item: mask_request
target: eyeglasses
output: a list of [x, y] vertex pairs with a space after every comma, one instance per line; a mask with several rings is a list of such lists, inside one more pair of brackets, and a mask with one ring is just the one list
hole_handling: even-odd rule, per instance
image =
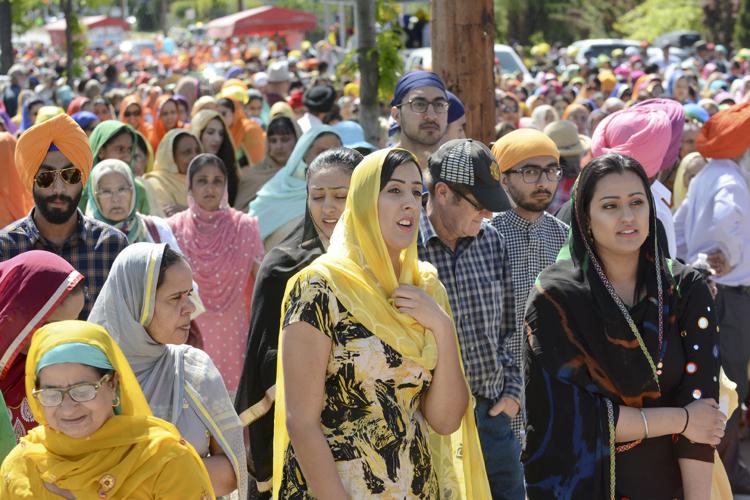
[[519, 112], [519, 108], [514, 106], [508, 105], [499, 104], [498, 107], [499, 107], [499, 111], [505, 113], [515, 113]]
[[476, 211], [480, 212], [484, 210], [484, 207], [479, 203], [472, 200], [465, 194], [460, 190], [450, 186], [451, 191], [452, 191], [458, 196], [468, 202]]
[[[427, 112], [431, 105], [436, 114], [447, 113], [450, 103], [445, 99], [439, 98], [433, 101], [429, 101], [422, 98], [414, 98], [407, 101], [411, 110], [416, 113], [422, 114]], [[402, 107], [403, 103], [396, 106], [397, 107]]]
[[544, 174], [549, 182], [555, 182], [560, 180], [562, 176], [562, 168], [558, 165], [556, 166], [541, 167], [535, 166], [525, 166], [520, 168], [507, 171], [508, 174], [520, 174], [524, 182], [530, 184], [538, 183], [541, 179], [542, 174]]
[[52, 388], [36, 389], [32, 391], [32, 395], [43, 407], [56, 407], [61, 405], [66, 394], [75, 402], [81, 403], [90, 401], [94, 399], [102, 385], [111, 379], [113, 373], [107, 373], [95, 383], [89, 382], [84, 382], [72, 385], [64, 389]]
[[137, 117], [141, 116], [141, 111], [139, 110], [135, 110], [137, 111], [125, 111], [123, 115], [126, 118], [133, 117]]
[[103, 199], [121, 198], [131, 193], [133, 189], [130, 187], [124, 187], [118, 189], [114, 191], [107, 190], [97, 191], [96, 196]]
[[35, 178], [36, 185], [41, 188], [48, 188], [54, 183], [57, 176], [59, 175], [65, 183], [72, 185], [80, 183], [82, 178], [82, 174], [81, 170], [75, 167], [66, 168], [57, 170], [48, 170], [38, 173]]

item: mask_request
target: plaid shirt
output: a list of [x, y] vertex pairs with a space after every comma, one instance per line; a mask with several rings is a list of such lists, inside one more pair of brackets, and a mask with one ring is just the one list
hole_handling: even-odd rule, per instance
[[465, 372], [473, 394], [495, 401], [504, 395], [520, 403], [523, 390], [520, 366], [508, 348], [508, 341], [514, 334], [515, 326], [512, 282], [507, 250], [502, 237], [488, 223], [484, 222], [476, 238], [463, 238], [458, 241], [455, 252], [451, 251], [438, 237], [427, 215], [423, 212], [420, 222], [420, 236], [418, 242], [419, 259], [432, 263], [437, 268], [439, 277], [447, 291], [457, 330]]
[[[495, 216], [490, 223], [505, 239], [511, 263], [513, 288], [515, 292], [516, 333], [509, 342], [509, 348], [514, 358], [520, 360], [521, 368], [524, 369], [524, 347], [525, 343], [524, 328], [525, 307], [529, 293], [541, 271], [555, 262], [558, 252], [568, 239], [568, 225], [546, 212], [533, 223], [519, 216], [514, 210], [508, 210]], [[511, 427], [522, 438], [525, 433], [525, 405], [522, 405], [522, 410], [512, 422]]]
[[34, 208], [28, 216], [13, 223], [0, 231], [0, 262], [10, 259], [24, 252], [35, 249], [48, 251], [58, 255], [67, 261], [85, 277], [84, 283], [86, 288], [85, 304], [79, 319], [86, 319], [108, 275], [110, 269], [116, 257], [128, 244], [127, 238], [118, 230], [94, 219], [84, 216], [79, 210], [77, 214], [78, 220], [78, 229], [59, 248], [46, 240], [37, 227], [33, 219]]

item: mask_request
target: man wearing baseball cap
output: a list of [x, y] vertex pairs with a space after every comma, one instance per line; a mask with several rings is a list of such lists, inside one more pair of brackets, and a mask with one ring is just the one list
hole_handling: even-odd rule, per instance
[[504, 238], [486, 221], [493, 213], [509, 209], [509, 202], [500, 184], [500, 170], [490, 150], [480, 142], [469, 139], [456, 139], [446, 143], [428, 158], [427, 195], [426, 208], [421, 217], [418, 244], [419, 258], [434, 265], [447, 291], [457, 330], [465, 373], [476, 402], [475, 410], [478, 430], [493, 499], [524, 499], [523, 471], [520, 461], [520, 444], [510, 427], [510, 421], [519, 412], [523, 389], [520, 362], [509, 352], [508, 342], [515, 333], [515, 314], [510, 263]]
[[397, 83], [393, 99], [391, 103], [391, 116], [397, 123], [400, 129], [400, 138], [396, 146], [407, 150], [413, 153], [419, 161], [419, 166], [424, 170], [427, 166], [428, 157], [439, 148], [448, 125], [448, 110], [450, 106], [444, 83], [437, 74], [426, 71], [415, 71], [403, 75]]

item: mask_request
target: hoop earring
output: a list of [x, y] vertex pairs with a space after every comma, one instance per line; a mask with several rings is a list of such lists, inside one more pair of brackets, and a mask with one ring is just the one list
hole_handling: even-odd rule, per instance
[[118, 394], [116, 399], [112, 401], [112, 407], [116, 407], [120, 406], [120, 398], [119, 394]]

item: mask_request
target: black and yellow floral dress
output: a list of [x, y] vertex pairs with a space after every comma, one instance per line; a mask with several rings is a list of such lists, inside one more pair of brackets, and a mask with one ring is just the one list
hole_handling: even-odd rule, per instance
[[[330, 338], [332, 343], [325, 383], [325, 400], [321, 418], [321, 427], [329, 445], [344, 488], [352, 498], [438, 498], [438, 480], [432, 465], [428, 444], [428, 427], [420, 409], [420, 397], [427, 391], [432, 377], [430, 372], [415, 362], [404, 357], [360, 324], [339, 302], [327, 282], [321, 276], [313, 275], [297, 282], [292, 290], [283, 323], [284, 327], [299, 321], [308, 323]], [[279, 498], [308, 498], [307, 485], [291, 443], [285, 453]]]

